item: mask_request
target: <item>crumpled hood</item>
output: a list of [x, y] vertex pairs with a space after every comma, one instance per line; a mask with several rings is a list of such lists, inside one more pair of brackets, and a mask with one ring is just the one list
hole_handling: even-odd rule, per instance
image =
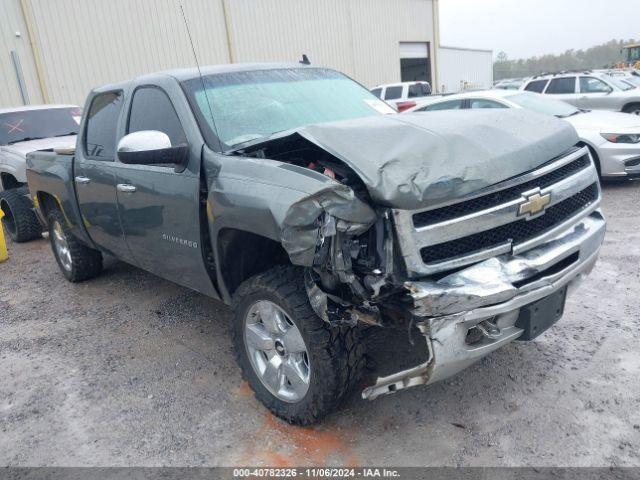
[[5, 151], [25, 158], [28, 153], [39, 150], [43, 150], [71, 146], [75, 146], [76, 142], [76, 135], [70, 135], [70, 136], [47, 138], [36, 140], [22, 142], [10, 145], [5, 145], [0, 147], [2, 151]]
[[306, 126], [296, 130], [298, 134], [322, 148], [349, 165], [364, 181], [375, 203], [401, 209], [418, 209], [437, 203], [456, 199], [534, 169], [566, 151], [580, 141], [572, 125], [551, 117], [524, 110], [505, 110], [450, 111], [378, 116]]

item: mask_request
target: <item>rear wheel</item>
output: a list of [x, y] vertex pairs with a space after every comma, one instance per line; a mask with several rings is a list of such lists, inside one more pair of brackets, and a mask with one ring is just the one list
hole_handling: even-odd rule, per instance
[[71, 233], [67, 225], [63, 214], [58, 210], [54, 210], [48, 214], [49, 236], [52, 250], [60, 269], [65, 277], [72, 282], [80, 282], [97, 276], [102, 270], [102, 255], [99, 251], [89, 248], [76, 239]]
[[10, 189], [0, 193], [0, 207], [4, 213], [3, 224], [4, 229], [12, 240], [17, 243], [25, 242], [42, 237], [42, 227], [34, 211], [30, 200], [26, 195], [26, 189]]
[[317, 422], [337, 406], [360, 378], [364, 359], [361, 343], [357, 341], [357, 330], [353, 328], [334, 328], [318, 317], [311, 308], [305, 288], [301, 269], [289, 266], [278, 267], [249, 279], [240, 286], [234, 296], [233, 339], [238, 361], [246, 378], [259, 400], [277, 416], [292, 424], [305, 425]]
[[623, 108], [623, 112], [636, 115], [640, 115], [640, 103], [634, 103], [632, 104], [627, 105]]

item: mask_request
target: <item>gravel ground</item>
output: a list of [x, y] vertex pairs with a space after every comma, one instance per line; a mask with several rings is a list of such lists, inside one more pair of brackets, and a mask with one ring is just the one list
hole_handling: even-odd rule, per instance
[[228, 331], [230, 312], [225, 305], [121, 263], [111, 262], [102, 277], [76, 286], [63, 280], [45, 240], [9, 247], [10, 260], [0, 266], [0, 465], [23, 466], [289, 465], [492, 466], [640, 466], [640, 184], [605, 185], [604, 209], [609, 221], [608, 235], [597, 268], [570, 300], [562, 321], [534, 342], [511, 344], [452, 379], [430, 387], [421, 387], [369, 402], [354, 398], [324, 423], [316, 428], [295, 428], [275, 419], [256, 401], [233, 360]]

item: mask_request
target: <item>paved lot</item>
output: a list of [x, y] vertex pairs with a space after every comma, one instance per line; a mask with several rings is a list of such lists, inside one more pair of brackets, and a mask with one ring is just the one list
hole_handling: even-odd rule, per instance
[[604, 207], [610, 223], [607, 241], [595, 271], [569, 303], [562, 322], [534, 342], [510, 345], [455, 378], [435, 386], [418, 388], [368, 403], [355, 398], [318, 428], [304, 429], [288, 426], [267, 413], [240, 379], [228, 338], [229, 309], [224, 305], [123, 264], [111, 262], [101, 278], [79, 285], [68, 284], [59, 273], [45, 240], [22, 245], [9, 245], [10, 260], [0, 266], [0, 465], [146, 465], [303, 465], [308, 464], [521, 466], [640, 466], [640, 184], [606, 185]]

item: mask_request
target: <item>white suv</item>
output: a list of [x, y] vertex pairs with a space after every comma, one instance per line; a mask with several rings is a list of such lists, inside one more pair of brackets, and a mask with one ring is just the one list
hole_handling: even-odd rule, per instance
[[411, 82], [405, 82], [393, 84], [381, 85], [371, 89], [371, 93], [383, 100], [395, 106], [399, 112], [415, 106], [421, 101], [430, 96], [432, 92], [431, 86], [428, 82], [422, 81], [415, 81]]
[[582, 109], [618, 111], [640, 115], [640, 89], [610, 76], [590, 71], [572, 73], [566, 72], [555, 74], [545, 74], [532, 77], [520, 89], [551, 96], [557, 99], [564, 101]]

